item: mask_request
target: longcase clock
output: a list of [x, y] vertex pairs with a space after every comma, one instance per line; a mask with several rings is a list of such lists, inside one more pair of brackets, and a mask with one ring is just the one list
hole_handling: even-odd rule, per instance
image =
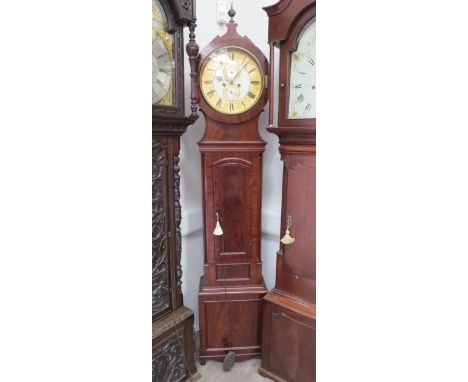
[[[194, 358], [193, 326], [194, 316], [192, 311], [183, 305], [180, 258], [181, 254], [181, 236], [180, 227], [181, 217], [180, 194], [180, 166], [179, 159], [180, 137], [196, 119], [195, 74], [195, 59], [199, 49], [194, 40], [195, 18], [195, 0], [153, 0], [152, 5], [153, 23], [152, 58], [153, 76], [152, 99], [152, 305], [153, 331], [152, 344], [153, 382], [179, 382], [196, 373]], [[183, 26], [188, 24], [190, 31], [190, 40], [186, 47], [193, 75], [192, 114], [186, 118], [185, 114], [183, 87], [183, 61], [184, 57], [183, 34]]]
[[199, 294], [200, 329], [200, 361], [203, 365], [208, 360], [222, 360], [228, 352], [234, 351], [237, 361], [261, 354], [261, 317], [262, 299], [267, 292], [263, 282], [260, 246], [262, 168], [262, 155], [266, 145], [258, 131], [259, 116], [267, 101], [266, 80], [268, 72], [267, 59], [247, 37], [241, 37], [237, 32], [237, 25], [233, 20], [235, 13], [232, 9], [228, 12], [231, 17], [225, 35], [216, 37], [197, 57], [198, 68], [199, 106], [205, 117], [206, 125], [205, 133], [199, 144], [202, 161], [204, 223], [204, 274], [201, 279]]
[[282, 0], [274, 5], [264, 8], [269, 18], [270, 65], [274, 65], [274, 48], [280, 48], [279, 78], [270, 80], [270, 105], [274, 104], [274, 81], [279, 79], [278, 118], [278, 127], [273, 127], [274, 109], [270, 107], [270, 127], [268, 131], [279, 136], [279, 149], [283, 163], [283, 170], [281, 239], [277, 256], [276, 283], [275, 288], [264, 297], [263, 324], [263, 350], [260, 374], [282, 382], [314, 382], [315, 378], [316, 301], [315, 228], [315, 180], [316, 158], [315, 129], [316, 125], [315, 112], [315, 28], [316, 4], [315, 0]]

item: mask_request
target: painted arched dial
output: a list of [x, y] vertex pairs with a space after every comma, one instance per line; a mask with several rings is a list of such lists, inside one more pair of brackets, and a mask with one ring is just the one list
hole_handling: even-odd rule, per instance
[[288, 117], [290, 119], [308, 119], [316, 117], [316, 23], [314, 19], [306, 25], [299, 36], [296, 52], [291, 52], [290, 63], [290, 83]]
[[153, 26], [152, 51], [152, 104], [172, 105], [173, 101], [172, 90], [173, 92], [174, 72], [173, 45], [174, 45], [173, 36], [168, 31], [168, 25], [166, 16], [163, 8], [158, 0], [152, 0]]
[[233, 46], [218, 48], [207, 56], [203, 62], [200, 73], [200, 85], [201, 93], [206, 102], [214, 109], [221, 113], [231, 115], [241, 114], [251, 109], [259, 100], [263, 90], [264, 84], [264, 77], [262, 68], [256, 58], [248, 51], [242, 48]]

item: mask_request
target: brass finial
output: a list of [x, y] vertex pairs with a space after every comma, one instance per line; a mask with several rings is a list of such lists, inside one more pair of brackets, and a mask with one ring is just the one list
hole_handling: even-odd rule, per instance
[[234, 18], [236, 14], [236, 12], [233, 7], [233, 2], [231, 2], [231, 7], [229, 11], [228, 10], [228, 15], [229, 15], [231, 19], [230, 22], [234, 22]]

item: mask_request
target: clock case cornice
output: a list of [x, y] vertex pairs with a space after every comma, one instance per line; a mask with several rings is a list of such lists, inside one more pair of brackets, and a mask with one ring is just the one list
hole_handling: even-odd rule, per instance
[[[200, 142], [198, 142], [201, 152], [231, 151], [232, 152], [264, 152], [266, 143], [262, 138], [258, 130], [258, 119], [265, 106], [268, 101], [268, 94], [266, 86], [267, 82], [265, 78], [265, 86], [257, 103], [253, 108], [244, 113], [236, 115], [228, 115], [220, 113], [210, 107], [198, 91], [198, 102], [200, 109], [204, 115], [206, 123], [206, 127], [204, 135]], [[205, 58], [214, 51], [219, 48], [227, 46], [237, 46], [247, 50], [257, 59], [263, 71], [264, 76], [268, 79], [269, 68], [268, 61], [262, 52], [253, 43], [247, 36], [242, 36], [238, 34], [237, 29], [238, 24], [230, 21], [227, 25], [227, 30], [224, 35], [215, 37], [200, 53], [197, 58], [197, 66], [199, 71]]]
[[269, 21], [268, 42], [277, 44], [288, 39], [294, 26], [304, 14], [304, 13], [313, 8], [313, 17], [315, 17], [316, 0], [309, 0], [303, 1], [298, 7], [298, 3], [291, 0], [281, 0], [277, 3], [263, 8], [269, 17]]
[[[316, 0], [308, 0], [301, 2], [289, 0], [281, 0], [277, 3], [263, 8], [266, 12], [269, 18], [269, 39], [270, 46], [280, 47], [280, 71], [279, 82], [280, 80], [278, 107], [278, 126], [285, 129], [298, 127], [309, 130], [315, 140], [316, 119], [287, 119], [289, 89], [290, 83], [290, 54], [296, 50], [300, 33], [306, 24], [311, 20], [316, 17]], [[274, 87], [272, 78], [269, 85], [270, 87]], [[290, 130], [293, 134], [295, 130]]]

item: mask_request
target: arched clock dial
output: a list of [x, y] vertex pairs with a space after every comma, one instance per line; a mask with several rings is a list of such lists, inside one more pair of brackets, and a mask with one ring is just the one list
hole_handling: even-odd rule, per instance
[[299, 38], [296, 51], [291, 53], [290, 65], [289, 100], [288, 119], [307, 119], [316, 117], [316, 26], [315, 19], [308, 23], [304, 28]]
[[200, 87], [202, 95], [207, 103], [214, 109], [219, 112], [225, 114], [232, 115], [244, 113], [254, 107], [262, 94], [264, 83], [264, 77], [262, 68], [255, 57], [249, 52], [243, 48], [231, 46], [220, 48], [209, 54], [202, 64], [200, 75]]
[[169, 51], [160, 37], [156, 34], [156, 38], [153, 40], [152, 53], [153, 81], [153, 103], [158, 103], [165, 97], [171, 87], [173, 74], [173, 69], [171, 55]]

